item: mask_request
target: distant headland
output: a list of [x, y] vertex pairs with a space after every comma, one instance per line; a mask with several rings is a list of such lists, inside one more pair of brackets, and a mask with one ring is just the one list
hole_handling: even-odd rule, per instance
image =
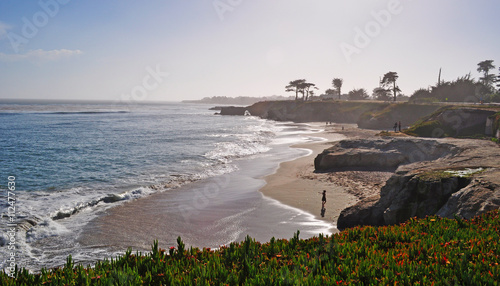
[[182, 103], [197, 103], [216, 104], [220, 104], [229, 105], [227, 104], [236, 105], [250, 105], [262, 101], [289, 100], [294, 98], [292, 97], [287, 97], [283, 96], [273, 95], [274, 96], [260, 97], [249, 97], [245, 96], [233, 97], [220, 96], [206, 97], [200, 100], [183, 100]]

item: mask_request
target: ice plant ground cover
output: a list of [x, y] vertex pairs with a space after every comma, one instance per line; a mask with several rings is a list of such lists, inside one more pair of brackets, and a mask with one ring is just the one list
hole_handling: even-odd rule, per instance
[[421, 219], [412, 219], [401, 225], [382, 227], [355, 227], [329, 237], [320, 236], [305, 240], [299, 239], [299, 231], [290, 240], [274, 239], [266, 243], [259, 243], [247, 236], [245, 241], [224, 246], [217, 250], [192, 248], [187, 249], [179, 237], [177, 246], [166, 250], [159, 248], [156, 242], [152, 245], [152, 252], [143, 254], [128, 251], [122, 256], [112, 260], [99, 262], [93, 267], [76, 266], [69, 256], [64, 267], [49, 270], [43, 269], [40, 273], [32, 274], [22, 269], [16, 270], [14, 279], [0, 272], [0, 285], [216, 285], [348, 285], [353, 284], [376, 285], [400, 284], [405, 285], [499, 285], [500, 277], [500, 226], [499, 211], [495, 210], [469, 220], [429, 217]]

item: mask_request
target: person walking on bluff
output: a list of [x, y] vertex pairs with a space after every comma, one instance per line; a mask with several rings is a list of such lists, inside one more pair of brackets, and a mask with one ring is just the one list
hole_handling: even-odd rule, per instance
[[393, 125], [394, 132], [397, 132], [398, 122], [395, 122], [394, 127]]
[[398, 125], [399, 132], [401, 132], [401, 120], [400, 122], [399, 120]]

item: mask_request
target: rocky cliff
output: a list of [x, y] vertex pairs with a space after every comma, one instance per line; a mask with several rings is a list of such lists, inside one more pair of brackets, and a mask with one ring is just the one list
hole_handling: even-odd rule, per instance
[[221, 107], [220, 115], [244, 115], [247, 110], [251, 115], [278, 121], [313, 122], [357, 123], [360, 128], [383, 130], [391, 130], [395, 122], [401, 122], [403, 127], [418, 123], [415, 127], [410, 128], [410, 134], [426, 137], [467, 136], [478, 134], [495, 135], [498, 128], [498, 118], [493, 118], [499, 108], [486, 109], [482, 106], [478, 108], [435, 105], [429, 104], [393, 103], [374, 101], [314, 101], [310, 102], [296, 101], [262, 101], [246, 107], [237, 107], [233, 106]]
[[308, 122], [324, 122], [349, 123], [356, 123], [362, 114], [370, 110], [372, 111], [384, 108], [388, 103], [373, 101], [356, 102], [352, 101], [313, 101], [309, 102], [297, 101], [262, 101], [247, 107], [232, 107], [222, 108], [221, 115], [244, 115], [245, 110], [249, 111], [251, 115], [258, 116], [265, 119], [269, 119], [279, 121]]
[[367, 198], [341, 212], [337, 225], [341, 229], [360, 225], [389, 225], [403, 222], [412, 217], [423, 217], [436, 214], [447, 217], [452, 217], [456, 214], [468, 218], [495, 208], [500, 208], [500, 151], [498, 145], [491, 142], [478, 140], [399, 138], [383, 139], [345, 140], [326, 150], [315, 159], [316, 170], [323, 172], [354, 168], [394, 169], [394, 174], [382, 188], [379, 195]]
[[403, 127], [410, 126], [423, 117], [431, 114], [440, 108], [440, 105], [430, 104], [397, 103], [392, 103], [380, 110], [371, 110], [363, 113], [357, 122], [360, 128], [369, 129], [381, 129], [390, 130], [395, 122], [402, 122]]
[[316, 171], [328, 171], [329, 169], [350, 168], [389, 169], [395, 170], [400, 165], [423, 161], [435, 160], [447, 156], [451, 155], [457, 152], [457, 147], [452, 144], [441, 142], [434, 140], [414, 138], [395, 138], [391, 139], [375, 138], [373, 139], [363, 139], [345, 140], [337, 142], [331, 147], [325, 150], [315, 158], [314, 162]]
[[485, 136], [495, 136], [498, 129], [498, 122], [497, 116], [498, 108], [480, 108], [446, 106], [441, 108], [428, 116], [424, 117], [408, 130], [406, 133], [417, 136], [438, 138], [443, 137], [462, 137]]

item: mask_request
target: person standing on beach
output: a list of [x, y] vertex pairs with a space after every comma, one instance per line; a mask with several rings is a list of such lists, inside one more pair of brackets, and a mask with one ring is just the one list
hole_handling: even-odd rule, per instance
[[326, 203], [326, 190], [323, 190], [322, 195], [322, 208], [324, 208]]
[[399, 132], [401, 132], [401, 121], [399, 121], [398, 124]]

